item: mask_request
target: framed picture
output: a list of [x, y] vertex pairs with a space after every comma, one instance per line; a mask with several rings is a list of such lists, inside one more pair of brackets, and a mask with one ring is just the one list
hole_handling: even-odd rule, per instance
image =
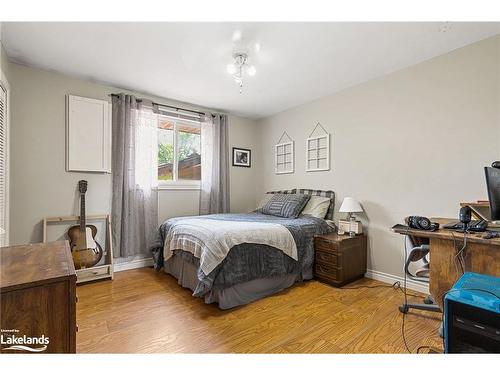
[[251, 166], [251, 151], [252, 150], [234, 147], [232, 149], [232, 166], [241, 167], [246, 167], [250, 168]]

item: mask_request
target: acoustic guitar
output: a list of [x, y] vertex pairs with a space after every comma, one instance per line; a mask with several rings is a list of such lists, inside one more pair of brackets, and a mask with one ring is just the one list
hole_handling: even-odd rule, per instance
[[68, 233], [75, 269], [89, 268], [97, 264], [101, 259], [103, 255], [103, 251], [100, 245], [96, 241], [97, 228], [93, 225], [86, 225], [85, 200], [85, 196], [87, 189], [87, 181], [81, 179], [78, 184], [80, 195], [80, 224], [69, 228]]

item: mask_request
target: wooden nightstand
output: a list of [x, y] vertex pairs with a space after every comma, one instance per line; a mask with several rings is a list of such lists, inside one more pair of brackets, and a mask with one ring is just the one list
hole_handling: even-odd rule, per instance
[[329, 235], [320, 235], [315, 237], [315, 264], [314, 268], [315, 278], [321, 281], [338, 287], [363, 277], [366, 271], [367, 253], [367, 239], [365, 234], [358, 235], [354, 237], [350, 237], [347, 235], [327, 234]]

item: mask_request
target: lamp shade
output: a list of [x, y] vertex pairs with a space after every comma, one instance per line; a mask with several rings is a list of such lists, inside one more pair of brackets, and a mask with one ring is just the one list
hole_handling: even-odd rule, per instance
[[343, 201], [341, 207], [340, 206], [339, 212], [346, 213], [354, 213], [363, 212], [363, 210], [359, 202], [354, 199], [350, 197], [346, 197]]

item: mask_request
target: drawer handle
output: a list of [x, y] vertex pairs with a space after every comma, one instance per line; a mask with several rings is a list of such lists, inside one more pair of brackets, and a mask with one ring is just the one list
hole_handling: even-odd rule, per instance
[[78, 334], [79, 328], [78, 324], [77, 323], [75, 329]]
[[79, 297], [78, 299], [78, 295], [75, 295], [75, 302], [78, 303]]

